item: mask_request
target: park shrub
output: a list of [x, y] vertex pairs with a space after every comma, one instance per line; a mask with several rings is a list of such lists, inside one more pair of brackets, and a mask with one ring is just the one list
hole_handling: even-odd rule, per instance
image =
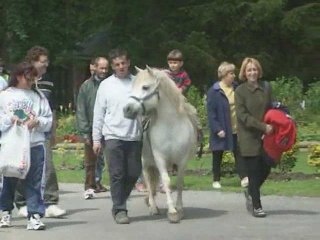
[[298, 150], [298, 146], [295, 145], [292, 149], [284, 153], [283, 154], [280, 162], [277, 166], [277, 169], [279, 169], [281, 173], [287, 173], [291, 172], [294, 167], [295, 167], [297, 160], [297, 155], [296, 155]]
[[278, 101], [285, 105], [289, 108], [291, 114], [294, 118], [294, 119], [298, 120], [303, 118], [304, 112], [301, 106], [302, 101], [304, 100], [303, 89], [302, 81], [299, 78], [295, 77], [287, 77], [281, 76], [283, 77], [276, 78], [276, 80], [271, 82], [272, 88], [272, 94], [275, 101]]
[[78, 133], [76, 127], [76, 123], [75, 114], [73, 113], [69, 113], [67, 114], [58, 114], [57, 119], [57, 130], [56, 134], [64, 139], [66, 138], [64, 137], [71, 135], [75, 135]]
[[320, 173], [320, 145], [316, 145], [312, 147], [311, 147], [309, 151], [308, 161], [307, 161], [309, 165], [315, 167], [318, 173], [319, 171]]
[[225, 151], [223, 154], [223, 156], [221, 166], [221, 175], [224, 176], [232, 176], [235, 172], [235, 161], [233, 153], [228, 151]]
[[308, 115], [316, 115], [320, 114], [320, 97], [319, 99], [320, 93], [320, 81], [312, 83], [308, 86], [308, 89], [306, 93], [305, 94], [305, 108], [307, 114], [308, 112]]
[[197, 109], [198, 116], [203, 130], [203, 142], [202, 142], [206, 149], [208, 147], [209, 137], [209, 133], [207, 130], [207, 124], [208, 126], [206, 103], [206, 96], [201, 94], [201, 93], [196, 87], [192, 86], [191, 86], [188, 91], [186, 96], [188, 101]]
[[203, 128], [206, 128], [207, 124], [207, 120], [206, 101], [205, 96], [201, 94], [201, 92], [196, 88], [197, 87], [191, 86], [188, 91], [186, 96], [188, 100], [197, 110], [200, 121]]

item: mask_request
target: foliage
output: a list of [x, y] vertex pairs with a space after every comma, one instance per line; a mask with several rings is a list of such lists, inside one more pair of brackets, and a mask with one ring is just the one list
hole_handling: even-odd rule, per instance
[[[133, 65], [143, 66], [147, 64], [155, 66], [165, 66], [165, 56], [173, 48], [181, 48], [185, 56], [185, 66], [192, 79], [195, 86], [201, 90], [214, 77], [219, 63], [226, 60], [239, 65], [244, 57], [252, 56], [257, 58], [261, 61], [266, 79], [273, 79], [277, 76], [284, 75], [291, 75], [298, 76], [306, 86], [317, 78], [319, 73], [316, 65], [318, 57], [317, 47], [319, 40], [319, 3], [305, 0], [301, 1], [273, 0], [248, 0], [244, 1], [234, 0], [187, 0], [137, 1], [93, 0], [89, 1], [51, 0], [45, 4], [41, 1], [9, 0], [1, 0], [0, 5], [0, 54], [10, 64], [22, 59], [27, 49], [34, 45], [42, 45], [48, 48], [51, 53], [52, 66], [60, 73], [62, 68], [65, 74], [60, 74], [57, 80], [67, 82], [78, 73], [70, 68], [97, 54], [104, 54], [112, 48], [121, 46], [128, 49], [131, 55]], [[97, 43], [93, 41], [101, 33], [106, 33], [107, 38]], [[67, 98], [73, 94], [65, 92], [63, 96]], [[62, 88], [58, 91], [64, 91], [64, 85], [60, 84]]]
[[296, 146], [295, 145], [292, 149], [284, 153], [283, 154], [280, 162], [277, 166], [277, 169], [279, 169], [281, 173], [288, 173], [292, 171], [296, 164], [297, 160], [297, 155], [298, 147]]
[[308, 158], [308, 161], [307, 161], [309, 165], [315, 167], [319, 173], [320, 171], [320, 145], [317, 145], [313, 146], [310, 150]]
[[75, 115], [73, 114], [60, 114], [58, 117], [57, 136], [64, 136], [70, 134], [77, 134], [76, 123]]
[[306, 105], [306, 111], [308, 114], [315, 115], [319, 115], [320, 113], [320, 81], [319, 81], [309, 84], [308, 89], [308, 90], [305, 95]]
[[[300, 121], [299, 125], [298, 126], [298, 140], [301, 141], [320, 141], [320, 116], [314, 116], [314, 114], [312, 118], [313, 120], [312, 122]], [[306, 115], [305, 114], [306, 119], [310, 114], [308, 114], [308, 116]]]
[[303, 115], [303, 111], [300, 105], [303, 99], [303, 88], [302, 83], [300, 79], [296, 77], [281, 77], [276, 79], [276, 80], [271, 82], [272, 86], [274, 100], [281, 102], [283, 104], [289, 108], [291, 115], [296, 119], [300, 119]]
[[206, 128], [207, 124], [207, 113], [205, 101], [206, 101], [205, 98], [197, 88], [193, 86], [191, 86], [188, 91], [187, 94], [187, 98], [190, 103], [197, 109], [198, 117], [199, 117], [202, 128]]
[[233, 175], [235, 171], [235, 160], [233, 154], [230, 152], [224, 152], [221, 164], [221, 172], [222, 176], [231, 175]]

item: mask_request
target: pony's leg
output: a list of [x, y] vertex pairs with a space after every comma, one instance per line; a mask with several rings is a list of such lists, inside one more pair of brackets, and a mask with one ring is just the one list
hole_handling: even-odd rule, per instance
[[184, 174], [185, 166], [178, 166], [177, 178], [176, 182], [177, 186], [177, 194], [176, 209], [178, 212], [180, 220], [181, 219], [182, 219], [184, 214], [183, 213], [183, 207], [182, 194], [184, 183]]
[[[167, 216], [168, 214], [168, 218], [171, 223], [178, 223], [180, 219], [177, 211], [175, 208], [171, 194], [170, 185], [170, 180], [167, 169], [166, 168], [164, 165], [158, 164], [158, 167], [160, 174], [163, 186], [167, 199], [168, 211]], [[162, 161], [163, 163], [165, 162], [163, 161]]]
[[144, 169], [144, 173], [145, 183], [147, 187], [148, 191], [148, 195], [145, 200], [148, 207], [151, 215], [156, 215], [160, 214], [159, 208], [157, 207], [155, 199], [156, 191], [156, 184], [153, 182], [157, 182], [158, 177], [157, 174], [158, 174], [154, 168], [153, 167], [149, 167], [146, 169]]

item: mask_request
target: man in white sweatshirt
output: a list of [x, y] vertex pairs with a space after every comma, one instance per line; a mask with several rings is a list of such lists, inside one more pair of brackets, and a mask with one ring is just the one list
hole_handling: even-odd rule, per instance
[[129, 219], [127, 213], [127, 209], [126, 202], [137, 180], [141, 173], [142, 126], [140, 119], [126, 119], [123, 114], [123, 109], [131, 93], [132, 85], [134, 76], [130, 74], [129, 69], [130, 65], [130, 61], [127, 51], [120, 49], [115, 49], [110, 51], [109, 58], [114, 74], [109, 77], [101, 83], [98, 89], [94, 108], [93, 127], [93, 150], [97, 155], [102, 149], [102, 143], [104, 140], [104, 153], [107, 159], [109, 167], [111, 194], [113, 204], [112, 213], [116, 223], [121, 224], [129, 224]]

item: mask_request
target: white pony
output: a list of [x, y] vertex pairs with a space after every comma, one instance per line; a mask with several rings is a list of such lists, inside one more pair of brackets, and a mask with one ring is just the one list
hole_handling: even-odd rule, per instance
[[[144, 133], [142, 156], [143, 173], [148, 191], [146, 202], [152, 215], [159, 214], [159, 210], [155, 202], [156, 188], [158, 187], [159, 173], [167, 197], [168, 215], [170, 222], [175, 223], [179, 222], [183, 215], [182, 191], [183, 189], [183, 177], [186, 164], [188, 160], [195, 156], [197, 140], [197, 123], [196, 109], [188, 103], [173, 81], [164, 71], [148, 67], [144, 70], [136, 68], [138, 72], [133, 86], [132, 95], [124, 109], [124, 115], [129, 118], [134, 118], [143, 115], [147, 115], [149, 120], [148, 127]], [[177, 199], [175, 207], [171, 196], [170, 181], [168, 170], [174, 164], [178, 166], [177, 175]]]

